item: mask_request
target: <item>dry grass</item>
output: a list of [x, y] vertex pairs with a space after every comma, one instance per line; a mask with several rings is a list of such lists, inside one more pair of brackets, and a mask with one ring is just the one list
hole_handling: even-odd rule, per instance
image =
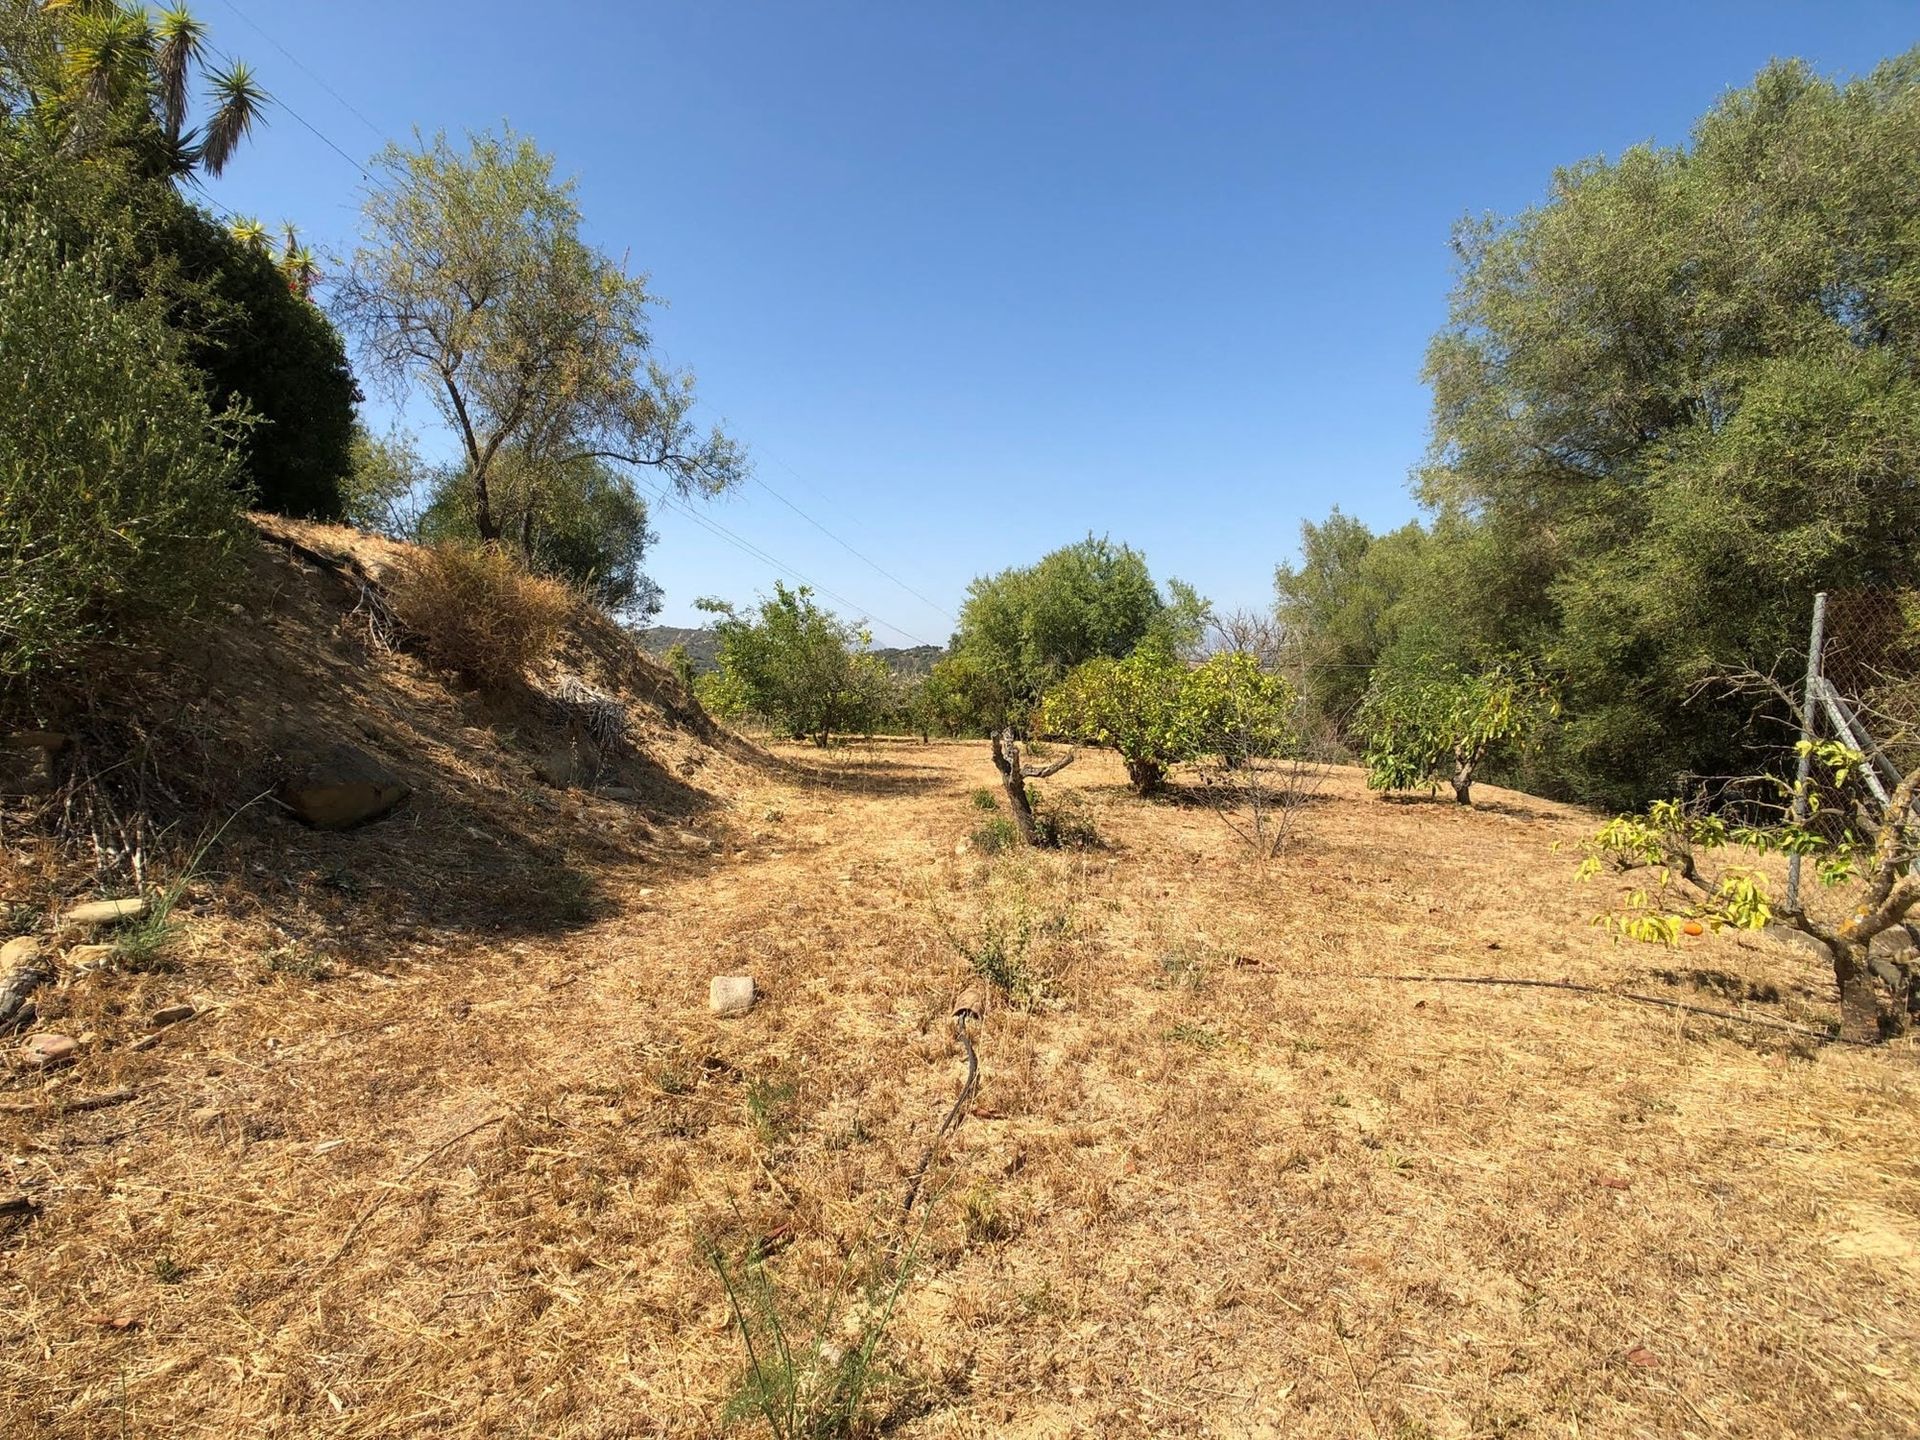
[[393, 575], [390, 590], [393, 613], [417, 639], [429, 659], [485, 685], [512, 684], [549, 656], [578, 600], [558, 581], [529, 574], [506, 550], [496, 547], [445, 543], [415, 550]]
[[[715, 858], [675, 874], [641, 862], [597, 876], [614, 905], [584, 930], [506, 943], [427, 944], [324, 982], [289, 973], [252, 983], [258, 955], [202, 955], [186, 976], [113, 977], [72, 1004], [102, 1041], [183, 988], [229, 1005], [139, 1053], [103, 1045], [55, 1084], [17, 1079], [16, 1096], [137, 1086], [139, 1102], [84, 1115], [0, 1119], [10, 1166], [44, 1211], [7, 1240], [10, 1293], [0, 1393], [20, 1435], [711, 1435], [744, 1365], [704, 1244], [769, 1250], [774, 1281], [800, 1307], [899, 1234], [901, 1184], [960, 1077], [941, 1018], [971, 971], [942, 934], [1020, 910], [1038, 998], [985, 1020], [979, 1106], [941, 1159], [921, 1261], [891, 1329], [892, 1422], [898, 1435], [1910, 1435], [1920, 1422], [1913, 1053], [1811, 1052], [1743, 1027], [1573, 995], [1380, 985], [1347, 977], [1388, 967], [1662, 985], [1659, 971], [1699, 971], [1671, 994], [1721, 1005], [1726, 991], [1780, 993], [1755, 1011], [1818, 1022], [1831, 1011], [1817, 957], [1761, 938], [1708, 937], [1675, 959], [1605, 942], [1549, 841], [1578, 834], [1584, 817], [1514, 795], [1479, 809], [1382, 803], [1339, 774], [1285, 863], [1256, 867], [1206, 809], [1134, 801], [1107, 756], [1071, 771], [1109, 848], [1066, 855], [955, 856], [990, 768], [982, 746], [882, 746], [734, 796], [734, 836]], [[709, 974], [751, 970], [768, 997], [745, 1021], [713, 1022], [701, 1004]]]
[[[404, 658], [384, 658], [365, 682], [436, 779], [399, 822], [337, 837], [263, 828], [216, 856], [184, 907], [176, 970], [75, 978], [49, 997], [51, 1025], [87, 1039], [80, 1063], [54, 1077], [12, 1071], [3, 1100], [53, 1109], [0, 1115], [0, 1177], [41, 1207], [0, 1238], [0, 1434], [28, 1436], [715, 1436], [746, 1365], [710, 1255], [766, 1255], [765, 1274], [800, 1332], [831, 1292], [851, 1297], [832, 1323], [854, 1335], [906, 1252], [917, 1257], [882, 1346], [872, 1422], [897, 1436], [1908, 1436], [1920, 1431], [1920, 1168], [1912, 1141], [1920, 1081], [1911, 1044], [1864, 1052], [1584, 994], [1361, 981], [1382, 970], [1567, 978], [1823, 1026], [1835, 1015], [1821, 957], [1763, 936], [1704, 936], [1676, 954], [1612, 944], [1586, 922], [1606, 896], [1571, 882], [1581, 813], [1488, 789], [1477, 807], [1379, 801], [1345, 770], [1301, 813], [1285, 859], [1259, 864], [1204, 804], [1135, 800], [1111, 756], [1091, 754], [1043, 788], [1076, 793], [1102, 842], [1078, 852], [979, 854], [970, 792], [995, 780], [984, 745], [884, 743], [769, 763], [660, 724], [644, 733], [707, 802], [666, 817], [513, 778], [503, 718], [438, 695]], [[946, 1019], [980, 937], [999, 934], [1028, 987], [979, 1026], [979, 1100], [932, 1167], [924, 1221], [901, 1218], [903, 1187], [964, 1074]], [[749, 971], [765, 1000], [740, 1021], [707, 1016], [707, 978]], [[151, 1009], [184, 997], [209, 1009], [136, 1051]], [[584, 877], [594, 902], [578, 914], [532, 893], [562, 873]], [[133, 1087], [131, 1103], [63, 1114], [60, 1100]], [[466, 919], [494, 891], [498, 920]]]

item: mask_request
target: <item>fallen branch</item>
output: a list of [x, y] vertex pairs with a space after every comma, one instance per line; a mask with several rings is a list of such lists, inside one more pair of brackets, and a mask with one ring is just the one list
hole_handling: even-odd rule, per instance
[[1567, 981], [1557, 981], [1536, 978], [1387, 973], [1365, 973], [1347, 977], [1355, 980], [1518, 987], [1552, 989], [1619, 999], [1782, 1031], [1825, 1043], [1840, 1043], [1879, 1049], [1878, 1042], [1837, 1035], [1788, 1022], [1696, 1005], [1656, 996]]
[[114, 1090], [68, 1100], [56, 1100], [49, 1102], [0, 1102], [0, 1114], [43, 1115], [58, 1115], [96, 1110], [122, 1104], [137, 1098], [139, 1092], [131, 1088], [123, 1087]]
[[350, 1227], [340, 1244], [315, 1270], [316, 1275], [329, 1268], [345, 1254], [369, 1219], [391, 1198], [397, 1189], [439, 1155], [456, 1144], [482, 1130], [510, 1118], [504, 1112], [481, 1121], [435, 1146], [386, 1187], [371, 1204], [366, 1207]]
[[910, 1212], [918, 1196], [941, 1141], [962, 1122], [965, 1109], [977, 1091], [979, 1072], [978, 1061], [968, 1028], [969, 1023], [978, 1019], [984, 1001], [975, 990], [969, 989], [957, 1000], [953, 1015], [954, 1032], [965, 1052], [967, 1063], [967, 1077], [959, 1094], [922, 1156], [910, 1180], [903, 1207], [903, 1213]]

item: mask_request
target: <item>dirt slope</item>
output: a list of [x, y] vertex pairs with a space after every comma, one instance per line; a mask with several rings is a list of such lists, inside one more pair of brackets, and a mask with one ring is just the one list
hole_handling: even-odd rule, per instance
[[[1111, 757], [1088, 755], [1046, 786], [1084, 796], [1104, 844], [1082, 853], [988, 856], [968, 842], [992, 770], [980, 745], [898, 743], [777, 759], [682, 727], [633, 687], [663, 808], [554, 791], [529, 778], [520, 721], [348, 642], [291, 704], [349, 719], [377, 706], [420, 782], [407, 819], [322, 838], [264, 816], [193, 900], [181, 971], [91, 977], [62, 991], [70, 1025], [97, 1038], [56, 1082], [15, 1072], [3, 1099], [24, 1105], [130, 1087], [136, 1098], [100, 1111], [0, 1113], [0, 1159], [41, 1209], [1, 1238], [0, 1434], [28, 1436], [711, 1436], [744, 1364], [707, 1251], [759, 1250], [797, 1328], [820, 1298], [916, 1255], [887, 1344], [877, 1420], [896, 1436], [1903, 1436], [1920, 1433], [1920, 1167], [1911, 1144], [1920, 1084], [1909, 1045], [1871, 1053], [1589, 994], [1360, 980], [1383, 971], [1574, 979], [1817, 1026], [1832, 1014], [1816, 958], [1765, 938], [1703, 937], [1677, 956], [1607, 942], [1563, 852], [1590, 817], [1496, 790], [1478, 807], [1383, 803], [1342, 772], [1304, 813], [1291, 855], [1257, 866], [1203, 804], [1136, 801]], [[979, 1028], [980, 1094], [931, 1173], [925, 1222], [901, 1221], [902, 1189], [963, 1075], [945, 1020], [973, 954], [1029, 987], [1026, 1005], [995, 1004]], [[704, 1006], [713, 973], [753, 973], [765, 999], [744, 1019], [715, 1021]], [[220, 1006], [135, 1051], [139, 1016], [178, 998]], [[318, 593], [316, 575], [287, 568], [283, 594]]]

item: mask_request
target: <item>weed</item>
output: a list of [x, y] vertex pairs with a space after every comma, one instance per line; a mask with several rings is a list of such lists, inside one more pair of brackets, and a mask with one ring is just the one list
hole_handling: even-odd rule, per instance
[[170, 1285], [179, 1284], [185, 1277], [187, 1269], [170, 1256], [163, 1255], [155, 1258], [151, 1267], [151, 1272], [158, 1283]]
[[748, 1083], [745, 1100], [749, 1117], [763, 1148], [771, 1149], [786, 1136], [790, 1123], [790, 1109], [798, 1089], [795, 1081], [781, 1077], [758, 1077]]
[[672, 1097], [693, 1093], [697, 1084], [697, 1078], [688, 1070], [675, 1062], [660, 1066], [655, 1075], [655, 1083], [662, 1092]]
[[1081, 797], [1071, 791], [1049, 798], [1041, 797], [1030, 790], [1030, 799], [1034, 811], [1037, 840], [1043, 847], [1081, 849], [1098, 847], [1099, 839], [1089, 808]]
[[977, 1245], [991, 1244], [1006, 1240], [1012, 1233], [1012, 1226], [999, 1207], [997, 1193], [992, 1186], [981, 1182], [972, 1187], [962, 1198], [963, 1223], [969, 1243]]
[[1012, 848], [1019, 843], [1019, 833], [1013, 821], [1002, 815], [995, 814], [972, 832], [970, 839], [973, 848], [987, 855], [995, 855]]
[[335, 975], [332, 967], [321, 957], [302, 947], [292, 944], [278, 947], [268, 952], [263, 961], [263, 979], [278, 976], [313, 982], [329, 980]]
[[1180, 1023], [1167, 1032], [1167, 1038], [1174, 1041], [1192, 1045], [1203, 1050], [1210, 1051], [1218, 1049], [1225, 1043], [1221, 1038], [1202, 1026], [1189, 1023]]
[[990, 787], [980, 786], [971, 791], [970, 800], [975, 809], [987, 813], [997, 812], [999, 805], [998, 797]]
[[1188, 943], [1180, 943], [1160, 953], [1158, 959], [1162, 974], [1161, 983], [1168, 988], [1195, 991], [1203, 990], [1210, 973], [1209, 955], [1205, 947]]
[[1025, 1314], [1032, 1317], [1060, 1317], [1067, 1313], [1067, 1305], [1054, 1294], [1050, 1280], [1043, 1280], [1031, 1290], [1021, 1292], [1016, 1295], [1016, 1303]]
[[767, 1270], [767, 1259], [756, 1244], [735, 1267], [716, 1243], [708, 1244], [708, 1259], [722, 1282], [733, 1326], [746, 1351], [747, 1369], [725, 1415], [732, 1422], [759, 1415], [775, 1440], [837, 1440], [863, 1431], [875, 1393], [885, 1379], [878, 1362], [879, 1348], [912, 1270], [917, 1244], [896, 1260], [881, 1262], [864, 1294], [853, 1300], [853, 1253], [849, 1253], [830, 1292], [809, 1313], [782, 1300]]

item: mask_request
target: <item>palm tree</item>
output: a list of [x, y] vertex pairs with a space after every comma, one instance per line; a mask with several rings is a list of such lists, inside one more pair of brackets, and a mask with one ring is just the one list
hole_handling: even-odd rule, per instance
[[256, 249], [264, 251], [268, 237], [268, 230], [257, 218], [237, 215], [229, 225], [229, 232], [235, 240]]

